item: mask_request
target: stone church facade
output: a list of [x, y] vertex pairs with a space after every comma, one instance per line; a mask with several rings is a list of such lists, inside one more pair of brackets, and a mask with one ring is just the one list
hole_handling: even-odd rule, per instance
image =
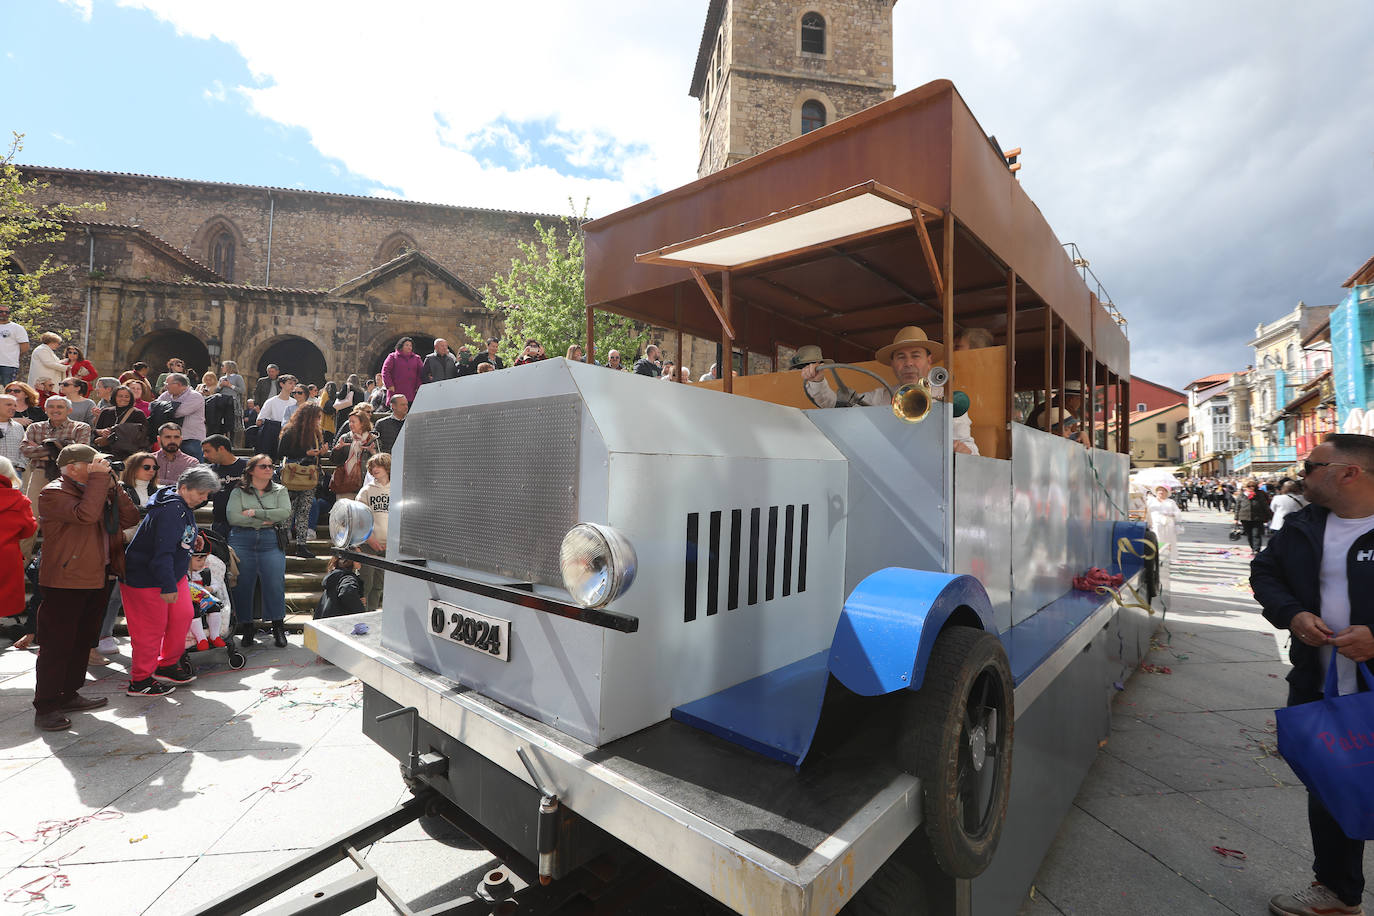
[[[19, 252], [20, 270], [50, 256], [67, 268], [44, 282], [56, 305], [55, 325], [69, 330], [101, 371], [121, 370], [139, 358], [158, 368], [173, 354], [198, 371], [232, 358], [245, 376], [259, 374], [270, 361], [316, 384], [354, 372], [373, 373], [401, 336], [415, 337], [417, 350], [427, 352], [435, 336], [461, 343], [463, 326], [476, 326], [480, 336], [500, 334], [498, 317], [483, 306], [477, 290], [509, 266], [521, 242], [534, 240], [536, 219], [547, 225], [561, 217], [298, 190], [25, 165], [23, 175], [47, 183], [45, 202], [104, 202], [98, 222], [72, 222], [62, 243]], [[703, 176], [892, 97], [892, 0], [710, 0], [689, 93], [700, 101], [699, 175]], [[700, 375], [716, 361], [717, 342], [683, 336], [680, 359], [676, 335], [656, 334], [669, 357]], [[758, 356], [743, 372], [773, 371], [772, 361]]]
[[43, 202], [101, 202], [107, 206], [97, 222], [70, 222], [63, 242], [21, 250], [18, 267], [24, 270], [49, 256], [67, 268], [44, 282], [55, 303], [55, 325], [69, 330], [101, 371], [121, 370], [139, 358], [158, 368], [173, 354], [200, 372], [222, 359], [236, 359], [244, 375], [256, 374], [271, 361], [313, 383], [375, 370], [400, 337], [411, 336], [425, 353], [436, 336], [462, 342], [461, 326], [475, 325], [481, 335], [500, 333], [499, 320], [482, 305], [477, 289], [508, 267], [521, 242], [535, 240], [535, 221], [549, 225], [560, 217], [304, 191], [103, 172], [23, 166], [23, 176], [46, 183]]

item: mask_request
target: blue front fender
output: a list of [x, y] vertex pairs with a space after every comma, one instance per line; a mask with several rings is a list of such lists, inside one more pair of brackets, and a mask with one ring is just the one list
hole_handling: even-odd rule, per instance
[[834, 635], [828, 659], [828, 671], [850, 690], [864, 696], [877, 696], [908, 688], [919, 689], [936, 638], [949, 617], [960, 608], [968, 608], [977, 616], [986, 632], [997, 633], [991, 602], [981, 583], [974, 577], [892, 567], [873, 573], [860, 582], [846, 602]]

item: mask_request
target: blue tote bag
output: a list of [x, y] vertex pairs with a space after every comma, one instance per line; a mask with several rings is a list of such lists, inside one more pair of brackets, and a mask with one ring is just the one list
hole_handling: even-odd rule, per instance
[[1356, 665], [1369, 691], [1337, 696], [1337, 666], [1334, 655], [1327, 674], [1323, 699], [1275, 711], [1280, 754], [1309, 790], [1318, 797], [1349, 839], [1374, 840], [1374, 676], [1365, 663]]

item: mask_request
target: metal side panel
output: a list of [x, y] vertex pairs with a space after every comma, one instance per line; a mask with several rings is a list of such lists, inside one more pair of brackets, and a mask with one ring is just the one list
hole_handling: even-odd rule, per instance
[[1012, 472], [1013, 504], [1011, 532], [1012, 580], [1012, 623], [1019, 623], [1064, 593], [1071, 585], [1068, 573], [1069, 541], [1068, 521], [1071, 511], [1070, 479], [1071, 449], [1082, 451], [1082, 447], [1065, 439], [1019, 424], [1012, 424], [1013, 450]]
[[[542, 777], [574, 812], [741, 914], [833, 915], [920, 824], [920, 784], [867, 747], [836, 755], [802, 773], [675, 722], [667, 722], [598, 750], [414, 664], [383, 647], [375, 634], [378, 613], [308, 622], [306, 645], [398, 704], [417, 707], [421, 718], [524, 782], [531, 782], [516, 752], [524, 747]], [[355, 622], [368, 622], [375, 630], [364, 637], [350, 635]]]
[[1094, 497], [1093, 550], [1093, 566], [1111, 570], [1116, 560], [1116, 546], [1112, 537], [1114, 523], [1127, 519], [1127, 493], [1129, 470], [1129, 456], [1094, 448], [1090, 454], [1091, 464], [1090, 471]]
[[885, 407], [814, 410], [803, 412], [849, 460], [848, 506], [838, 501], [829, 506], [829, 525], [847, 519], [844, 592], [847, 596], [862, 580], [875, 571], [892, 566], [930, 571], [946, 571], [948, 514], [951, 510], [949, 411], [945, 409], [933, 410], [920, 424], [905, 423]]
[[957, 454], [954, 458], [954, 573], [971, 575], [982, 583], [992, 604], [998, 632], [1003, 632], [1012, 626], [1011, 585], [1013, 555], [1011, 546], [1012, 530], [1012, 462], [1003, 459]]

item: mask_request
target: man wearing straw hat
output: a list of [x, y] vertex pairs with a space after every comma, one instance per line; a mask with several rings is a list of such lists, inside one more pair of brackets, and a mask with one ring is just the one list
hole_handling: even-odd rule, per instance
[[[943, 347], [939, 342], [928, 339], [923, 330], [915, 326], [907, 326], [897, 332], [892, 343], [878, 350], [876, 357], [878, 362], [892, 367], [899, 387], [916, 384], [927, 377], [935, 360], [943, 356]], [[802, 347], [794, 365], [801, 366], [802, 354], [817, 359], [802, 366], [802, 375], [807, 393], [816, 405], [823, 408], [835, 406], [837, 399], [835, 392], [820, 376], [826, 365], [833, 361], [821, 359], [819, 348]], [[966, 413], [953, 419], [951, 429], [955, 453], [979, 455], [978, 447], [972, 436], [970, 416]], [[882, 406], [891, 404], [891, 395], [886, 387], [878, 387], [859, 396], [858, 403], [863, 406]], [[936, 399], [942, 398], [944, 388], [933, 388], [931, 392]]]

